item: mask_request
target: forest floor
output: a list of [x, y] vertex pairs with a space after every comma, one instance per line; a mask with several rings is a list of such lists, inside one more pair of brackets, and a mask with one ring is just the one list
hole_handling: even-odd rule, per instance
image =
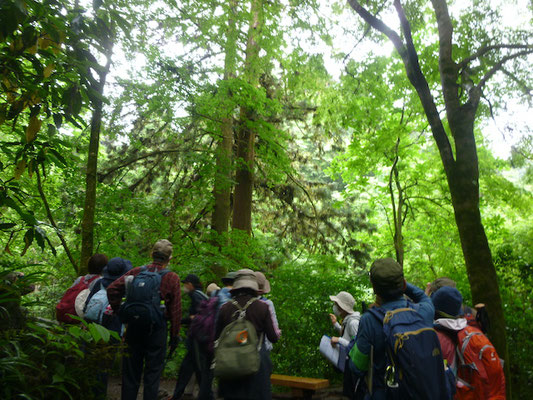
[[[330, 400], [341, 400], [345, 399], [342, 395], [342, 387], [333, 387], [320, 392], [313, 396], [313, 399]], [[108, 387], [108, 400], [120, 400], [121, 390], [121, 381], [120, 377], [110, 377]], [[176, 380], [172, 380], [162, 379], [160, 382], [160, 399], [167, 399], [173, 392]], [[291, 399], [289, 393], [273, 393], [273, 399]], [[142, 400], [143, 389], [141, 384], [137, 400]], [[184, 395], [183, 400], [192, 400], [195, 398], [191, 395]]]

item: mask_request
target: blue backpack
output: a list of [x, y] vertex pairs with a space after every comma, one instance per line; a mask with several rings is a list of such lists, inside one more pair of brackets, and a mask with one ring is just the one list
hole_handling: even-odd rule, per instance
[[383, 329], [386, 345], [387, 360], [385, 374], [385, 385], [387, 392], [387, 399], [449, 400], [453, 397], [445, 375], [445, 367], [438, 337], [433, 327], [428, 327], [418, 312], [415, 304], [408, 302], [406, 307], [387, 311], [379, 307], [374, 307], [367, 310], [383, 324]]
[[143, 266], [140, 273], [135, 276], [132, 281], [126, 283], [126, 299], [119, 309], [119, 316], [122, 323], [141, 328], [163, 327], [165, 323], [164, 314], [164, 306], [161, 305], [161, 300], [160, 289], [162, 277], [170, 271], [165, 269], [158, 271], [151, 271], [145, 266]]
[[109, 305], [109, 302], [107, 297], [107, 293], [106, 289], [102, 287], [91, 297], [89, 299], [85, 306], [84, 315], [84, 319], [89, 322], [96, 322], [94, 323], [102, 324], [103, 315]]

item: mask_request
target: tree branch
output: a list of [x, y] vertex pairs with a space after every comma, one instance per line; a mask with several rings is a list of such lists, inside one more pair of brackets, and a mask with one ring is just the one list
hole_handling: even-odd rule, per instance
[[523, 91], [526, 96], [532, 97], [533, 88], [529, 87], [514, 74], [509, 71], [505, 68], [503, 68], [500, 70], [512, 80], [520, 86], [521, 86]]
[[395, 31], [390, 28], [381, 20], [374, 16], [363, 7], [355, 0], [347, 0], [350, 5], [370, 26], [386, 35], [391, 41], [394, 45], [400, 55], [405, 54], [406, 50], [405, 46], [399, 35]]
[[502, 69], [504, 64], [509, 61], [520, 57], [526, 55], [533, 53], [533, 46], [532, 48], [515, 53], [504, 57], [489, 70], [483, 77], [475, 88], [470, 91], [469, 101], [475, 109], [479, 102], [482, 93], [482, 89], [489, 79], [497, 72]]
[[460, 61], [458, 64], [459, 70], [465, 67], [472, 61], [483, 56], [489, 52], [493, 50], [502, 49], [532, 49], [533, 45], [511, 44], [502, 44], [498, 45], [493, 45], [485, 46], [481, 48], [476, 52]]
[[157, 150], [131, 159], [122, 164], [113, 167], [104, 173], [99, 173], [99, 182], [103, 182], [107, 177], [113, 173], [118, 170], [126, 167], [132, 164], [147, 158], [163, 154], [180, 152], [184, 150], [181, 148], [176, 149]]
[[43, 190], [42, 185], [40, 174], [38, 168], [36, 168], [37, 186], [40, 196], [46, 211], [47, 216], [57, 235], [64, 249], [66, 254], [74, 269], [78, 274], [78, 266], [71, 253], [67, 243], [62, 234], [55, 221], [48, 203], [47, 199]]
[[432, 0], [434, 10], [438, 27], [439, 35], [439, 68], [444, 100], [446, 105], [446, 111], [448, 119], [453, 126], [454, 121], [453, 117], [460, 106], [460, 101], [457, 81], [457, 77], [459, 69], [453, 60], [452, 51], [452, 44], [453, 26], [450, 17], [446, 0]]

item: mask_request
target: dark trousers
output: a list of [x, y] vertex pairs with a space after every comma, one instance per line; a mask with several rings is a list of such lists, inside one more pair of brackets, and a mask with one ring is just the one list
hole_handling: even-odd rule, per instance
[[194, 372], [199, 385], [199, 389], [198, 400], [213, 400], [214, 398], [212, 390], [213, 372], [211, 369], [212, 356], [195, 341], [190, 336], [187, 340], [187, 353], [182, 362], [178, 374], [178, 378], [172, 399], [175, 400], [181, 399], [188, 383]]
[[161, 327], [148, 332], [137, 330], [130, 326], [126, 332], [125, 336], [127, 347], [127, 351], [123, 358], [122, 395], [122, 400], [136, 400], [139, 388], [142, 374], [144, 368], [144, 387], [143, 400], [157, 400], [160, 380], [164, 365], [166, 349], [166, 343], [167, 337], [166, 326]]

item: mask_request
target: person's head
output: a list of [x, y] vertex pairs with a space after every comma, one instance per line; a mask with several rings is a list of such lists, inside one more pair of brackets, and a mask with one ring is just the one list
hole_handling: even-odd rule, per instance
[[443, 286], [437, 290], [431, 295], [431, 299], [435, 308], [435, 318], [458, 318], [463, 315], [462, 306], [463, 299], [461, 293], [456, 288], [448, 286]]
[[228, 272], [225, 276], [221, 278], [221, 280], [225, 287], [231, 288], [232, 287], [237, 274], [237, 272], [231, 271], [232, 272]]
[[220, 288], [216, 283], [212, 283], [208, 285], [206, 289], [206, 293], [210, 298], [212, 294], [217, 291], [221, 289]]
[[445, 277], [440, 277], [435, 280], [427, 285], [426, 289], [426, 293], [429, 297], [439, 289], [443, 287], [449, 287], [456, 288], [456, 282], [453, 280], [449, 278]]
[[260, 294], [264, 294], [269, 293], [271, 289], [270, 284], [266, 277], [262, 272], [256, 271], [255, 274], [257, 279], [258, 287], [258, 293]]
[[202, 290], [203, 287], [201, 282], [198, 276], [192, 273], [187, 275], [183, 281], [182, 281], [184, 286], [188, 292], [192, 292], [195, 290]]
[[237, 271], [233, 286], [230, 292], [233, 297], [242, 294], [249, 294], [256, 297], [259, 288], [256, 275], [253, 270], [247, 269], [242, 269]]
[[334, 302], [333, 309], [333, 313], [338, 317], [345, 317], [346, 315], [354, 313], [354, 309], [355, 301], [354, 297], [349, 293], [344, 291], [342, 291], [335, 295], [329, 296], [330, 300]]
[[164, 264], [168, 264], [168, 263], [172, 257], [172, 243], [166, 239], [161, 239], [156, 242], [153, 247], [151, 255], [154, 262], [158, 262]]
[[117, 279], [121, 276], [127, 272], [132, 269], [132, 263], [128, 260], [119, 257], [115, 257], [110, 259], [107, 264], [103, 271], [103, 276], [108, 280], [113, 280]]
[[370, 280], [375, 294], [385, 302], [397, 299], [399, 297], [404, 293], [406, 286], [402, 266], [392, 258], [376, 259], [371, 266], [370, 271]]
[[91, 274], [101, 275], [102, 271], [107, 264], [108, 263], [108, 259], [106, 255], [97, 253], [90, 257], [88, 261], [88, 272]]

